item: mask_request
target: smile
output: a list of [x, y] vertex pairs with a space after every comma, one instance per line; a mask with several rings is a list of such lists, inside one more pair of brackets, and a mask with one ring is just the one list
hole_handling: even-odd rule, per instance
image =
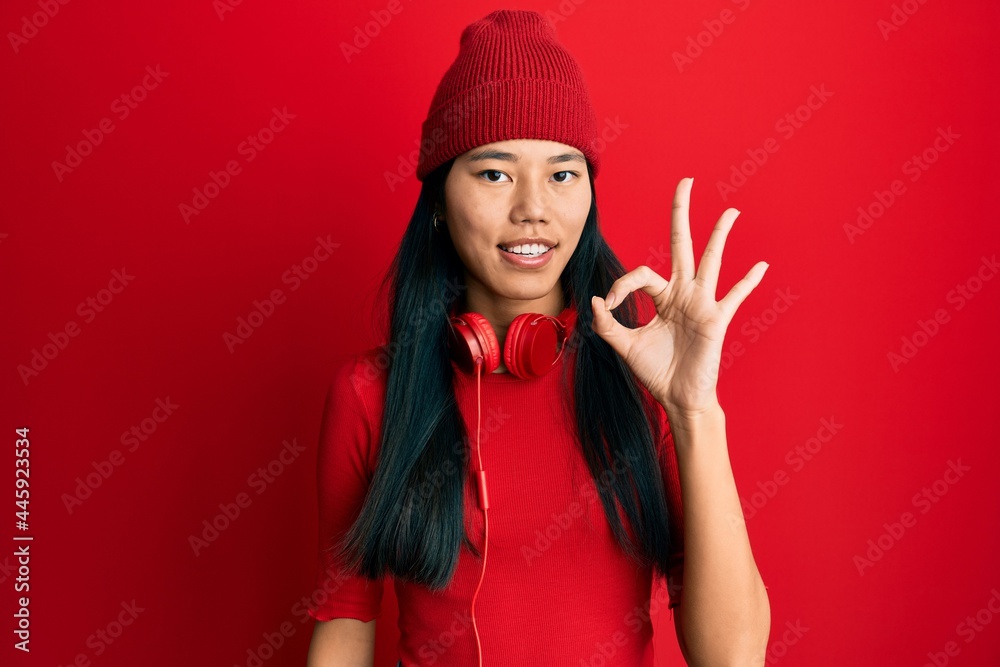
[[497, 246], [507, 253], [525, 257], [538, 257], [549, 252], [553, 248], [540, 244], [526, 244], [511, 247]]
[[513, 268], [524, 269], [539, 269], [547, 265], [553, 257], [555, 246], [548, 246], [536, 244], [525, 244], [520, 246], [506, 247], [500, 245], [496, 246], [500, 252], [500, 256], [505, 264]]

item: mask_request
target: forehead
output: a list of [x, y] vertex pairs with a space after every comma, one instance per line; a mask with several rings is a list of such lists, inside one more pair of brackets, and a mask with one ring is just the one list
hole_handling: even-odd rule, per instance
[[569, 155], [584, 160], [583, 153], [575, 147], [555, 141], [535, 139], [514, 139], [489, 143], [478, 146], [462, 154], [459, 159], [469, 161], [475, 161], [487, 159], [503, 159], [515, 161], [528, 160], [548, 161], [552, 158], [560, 157], [565, 161]]

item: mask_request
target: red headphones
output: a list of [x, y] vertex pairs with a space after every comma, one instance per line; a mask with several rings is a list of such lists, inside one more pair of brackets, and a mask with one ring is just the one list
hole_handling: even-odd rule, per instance
[[[542, 376], [555, 365], [563, 354], [568, 333], [571, 329], [577, 315], [574, 306], [568, 306], [557, 317], [535, 313], [526, 313], [516, 316], [508, 329], [504, 344], [503, 361], [509, 372], [521, 379], [532, 379]], [[484, 373], [492, 373], [499, 367], [500, 347], [497, 337], [488, 320], [479, 313], [470, 312], [450, 317], [449, 349], [451, 356], [462, 370], [470, 374], [476, 373], [476, 359], [482, 359]]]

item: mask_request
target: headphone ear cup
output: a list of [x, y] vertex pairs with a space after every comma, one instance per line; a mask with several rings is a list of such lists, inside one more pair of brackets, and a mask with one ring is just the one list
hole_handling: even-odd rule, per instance
[[493, 373], [499, 366], [500, 357], [499, 344], [494, 331], [486, 318], [478, 313], [468, 312], [458, 316], [452, 316], [450, 320], [451, 326], [449, 344], [451, 355], [462, 370], [470, 374], [476, 374], [476, 359], [482, 357], [484, 373]]
[[538, 377], [551, 369], [561, 356], [565, 328], [562, 321], [551, 316], [532, 313], [526, 313], [516, 317], [507, 331], [504, 348], [504, 362], [509, 372], [522, 379], [530, 379]]

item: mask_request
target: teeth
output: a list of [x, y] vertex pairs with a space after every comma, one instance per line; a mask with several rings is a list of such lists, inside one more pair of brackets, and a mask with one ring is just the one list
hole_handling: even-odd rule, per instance
[[502, 247], [507, 251], [516, 254], [528, 256], [537, 256], [548, 251], [550, 248], [541, 244], [523, 244], [511, 247]]

